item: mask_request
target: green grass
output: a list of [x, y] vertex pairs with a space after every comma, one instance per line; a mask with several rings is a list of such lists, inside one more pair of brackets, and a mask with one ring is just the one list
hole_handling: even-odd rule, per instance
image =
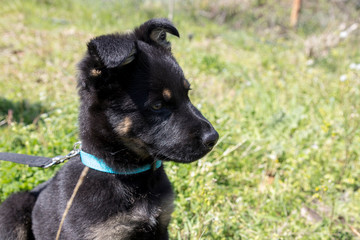
[[[357, 38], [346, 39], [331, 50], [326, 57], [315, 59], [310, 65], [304, 50], [304, 41], [311, 26], [319, 26], [315, 31], [322, 32], [319, 22], [304, 22], [300, 23], [299, 35], [289, 30], [287, 35], [268, 34], [262, 33], [249, 23], [242, 29], [233, 28], [233, 22], [222, 25], [180, 7], [175, 9], [174, 21], [182, 37], [178, 39], [171, 38], [174, 54], [192, 85], [191, 97], [193, 102], [214, 125], [221, 137], [217, 146], [209, 155], [197, 162], [188, 165], [167, 163], [166, 169], [176, 193], [176, 207], [170, 227], [171, 239], [357, 239], [353, 229], [360, 231], [360, 129], [360, 71], [349, 67], [351, 63], [360, 64], [360, 54]], [[2, 1], [0, 15], [0, 151], [4, 151], [47, 156], [66, 154], [78, 138], [77, 121], [78, 97], [76, 91], [76, 64], [81, 58], [86, 49], [86, 43], [91, 37], [101, 34], [131, 29], [150, 18], [167, 16], [167, 4], [162, 5], [162, 1], [53, 1]], [[29, 189], [51, 177], [59, 167], [46, 170], [41, 170], [10, 163], [0, 162], [0, 197], [2, 201], [13, 192]], [[306, 205], [322, 217], [321, 221], [313, 223], [300, 214]], [[9, 108], [14, 114], [9, 120]], [[194, 36], [192, 40], [187, 39], [190, 33]], [[304, 11], [305, 17], [311, 13]]]

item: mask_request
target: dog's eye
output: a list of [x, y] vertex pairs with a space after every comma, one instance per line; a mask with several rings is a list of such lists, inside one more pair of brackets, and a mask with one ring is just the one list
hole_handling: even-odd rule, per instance
[[160, 110], [163, 106], [161, 102], [158, 102], [152, 105], [151, 106], [152, 109], [155, 110]]

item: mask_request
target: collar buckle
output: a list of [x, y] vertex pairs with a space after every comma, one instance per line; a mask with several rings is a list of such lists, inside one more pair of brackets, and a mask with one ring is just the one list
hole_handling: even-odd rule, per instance
[[50, 163], [44, 166], [44, 168], [48, 168], [54, 165], [56, 165], [62, 163], [67, 160], [79, 154], [81, 150], [81, 142], [79, 141], [74, 144], [73, 150], [68, 153], [67, 155], [63, 156], [57, 156], [53, 158], [52, 158]]

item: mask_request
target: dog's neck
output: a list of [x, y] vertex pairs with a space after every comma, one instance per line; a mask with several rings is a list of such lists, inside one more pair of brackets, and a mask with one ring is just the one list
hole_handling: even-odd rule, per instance
[[120, 142], [103, 141], [95, 140], [94, 138], [90, 138], [86, 137], [87, 138], [81, 138], [82, 144], [82, 150], [98, 158], [103, 160], [110, 168], [120, 172], [126, 170], [130, 169], [134, 169], [146, 164], [150, 164], [156, 161], [152, 157], [144, 158], [140, 158], [137, 154], [133, 152]]
[[140, 156], [127, 147], [118, 137], [107, 123], [95, 118], [89, 113], [86, 105], [82, 104], [80, 110], [79, 121], [80, 139], [82, 143], [82, 150], [102, 160], [111, 168], [117, 171], [123, 171], [127, 169], [131, 169], [140, 167], [146, 164], [152, 164], [156, 160], [150, 156], [146, 157]]

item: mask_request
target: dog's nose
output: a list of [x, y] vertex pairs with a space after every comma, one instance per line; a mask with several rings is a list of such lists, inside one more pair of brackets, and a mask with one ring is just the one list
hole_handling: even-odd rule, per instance
[[203, 143], [207, 148], [212, 149], [215, 145], [217, 142], [219, 138], [219, 133], [218, 135], [217, 131], [213, 130], [211, 131], [210, 131], [204, 134], [203, 138], [202, 139]]

